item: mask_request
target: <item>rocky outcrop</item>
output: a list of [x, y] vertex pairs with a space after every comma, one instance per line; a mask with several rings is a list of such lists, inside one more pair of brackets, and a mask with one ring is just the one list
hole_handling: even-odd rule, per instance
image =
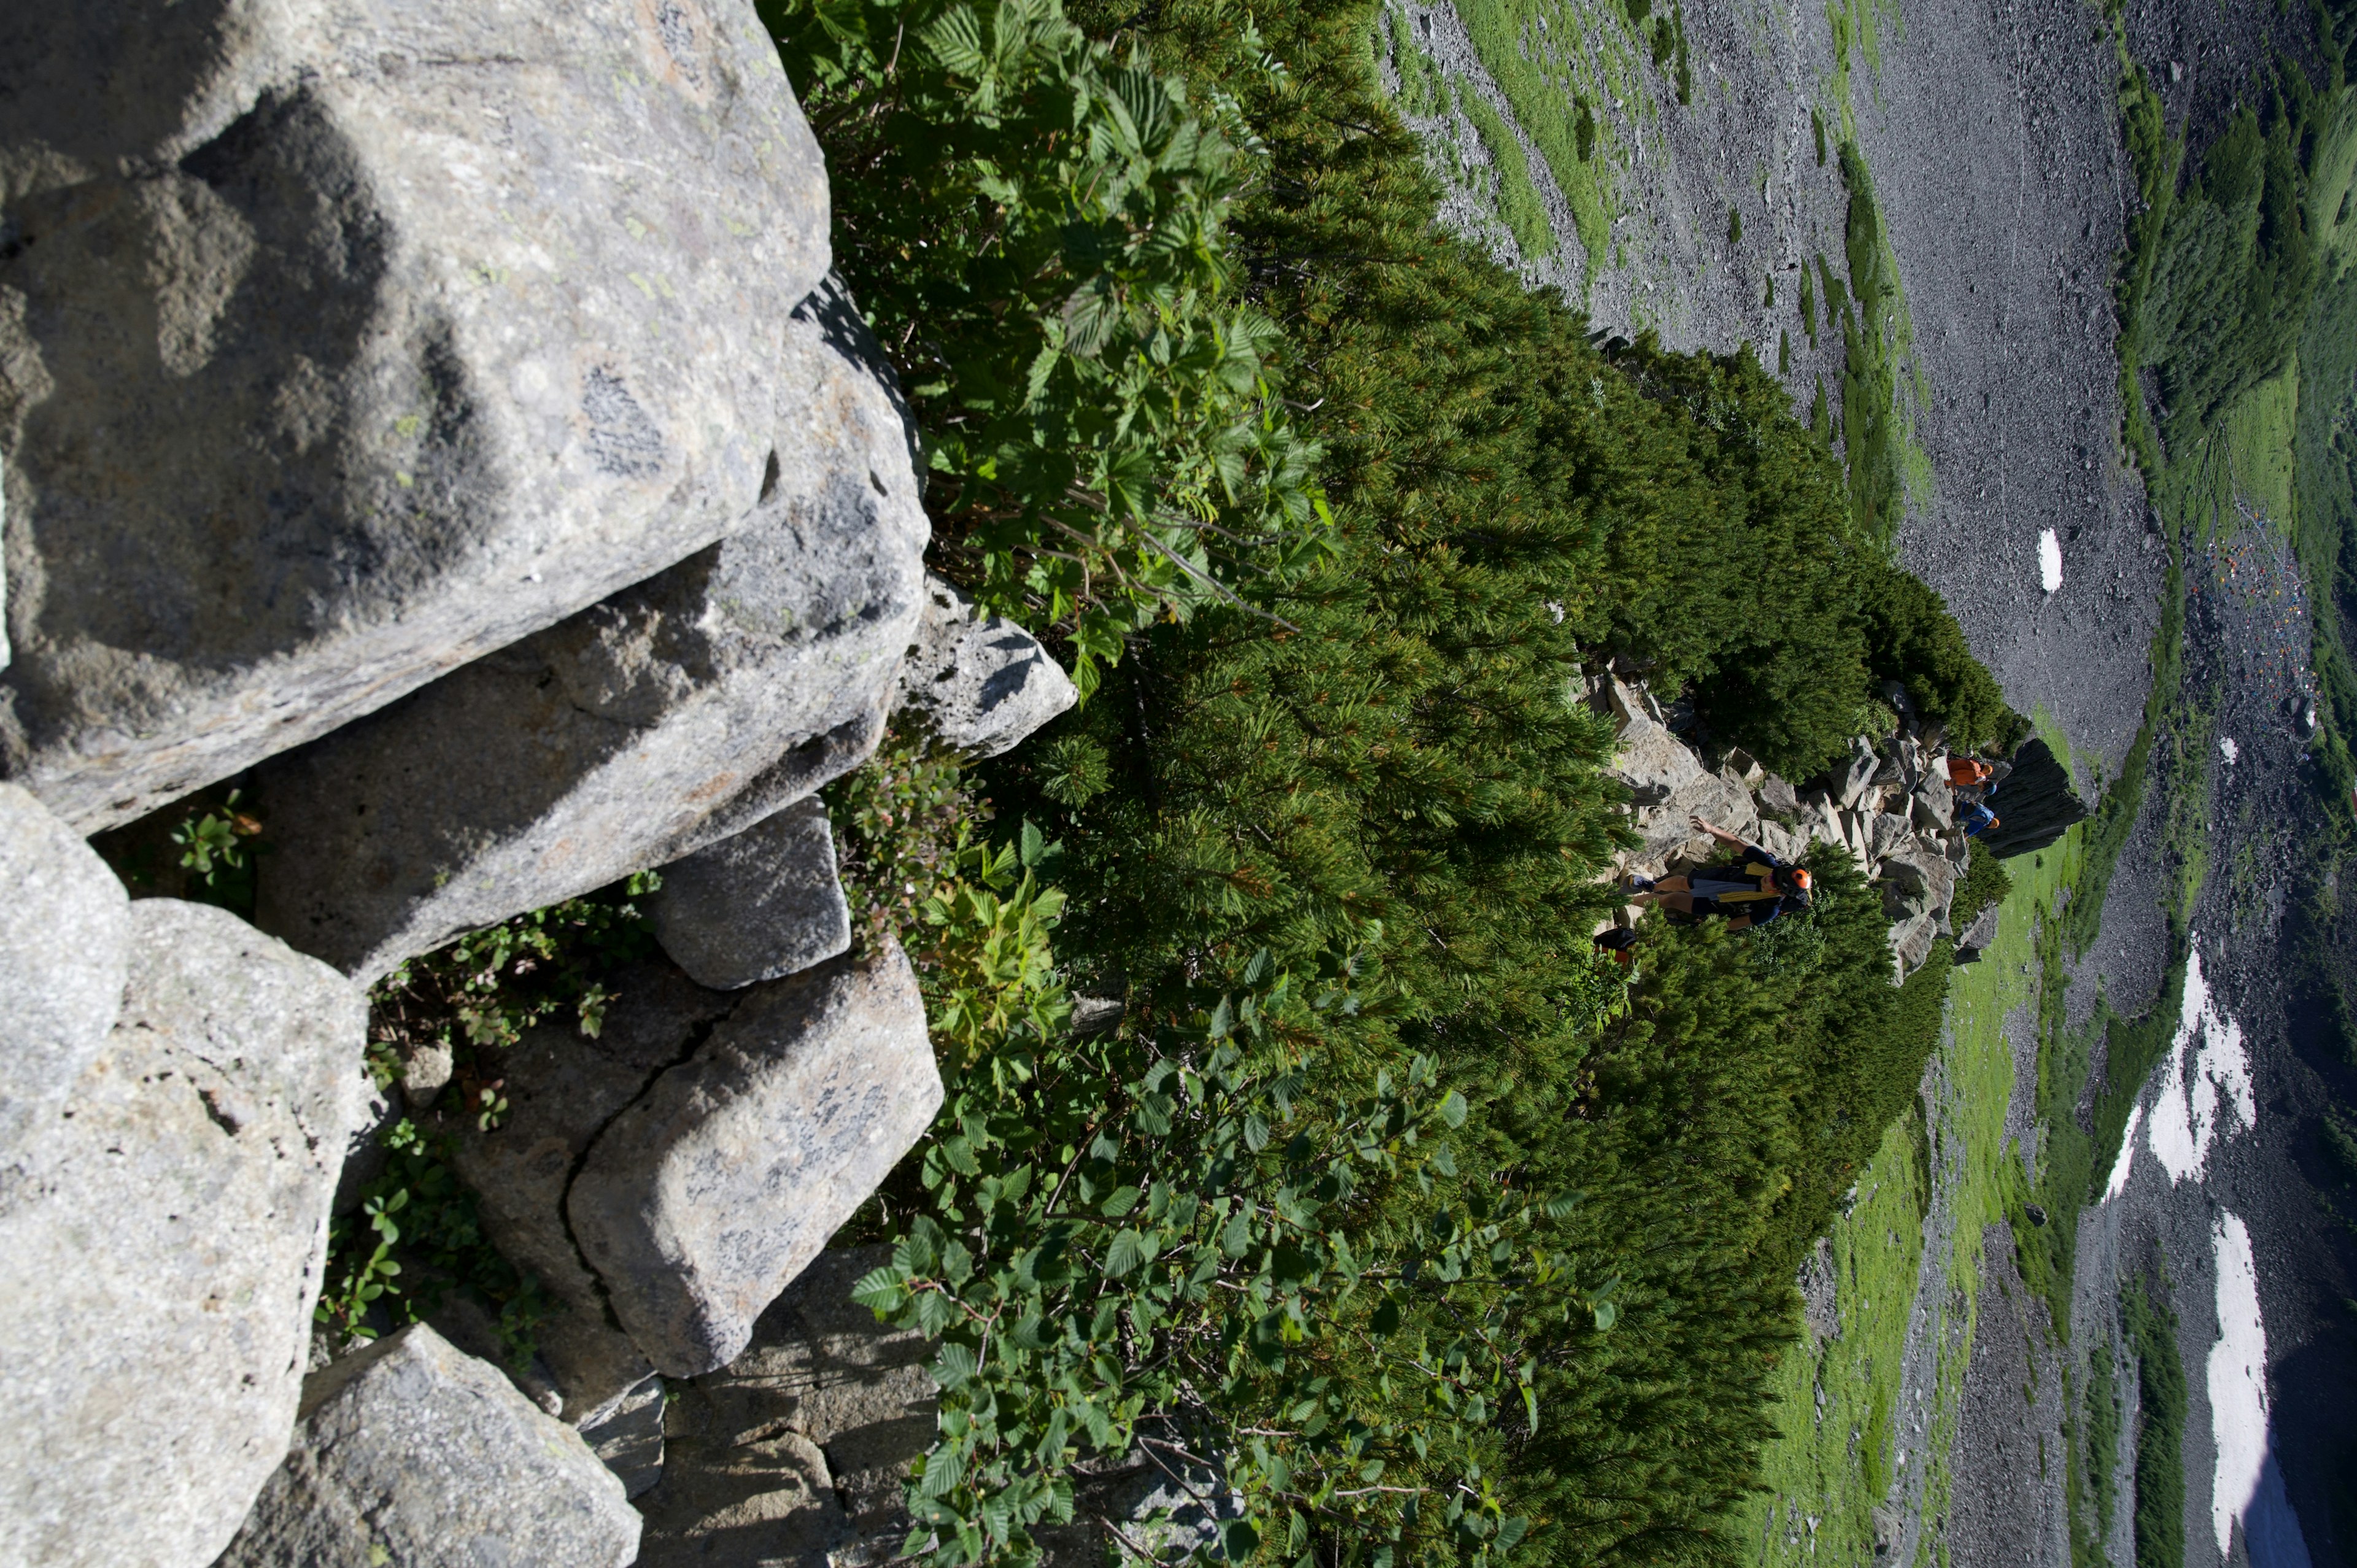
[[83, 832], [117, 822], [329, 729], [671, 565], [737, 528], [799, 454], [779, 426], [807, 371], [779, 341], [781, 325], [829, 264], [824, 172], [770, 41], [741, 2], [597, 0], [556, 9], [503, 0], [342, 0], [331, 6], [16, 7], [0, 27], [0, 366], [11, 664], [0, 681], [0, 767]]
[[1697, 814], [1736, 833], [1751, 833], [1759, 823], [1759, 813], [1749, 789], [1738, 773], [1710, 768], [1664, 725], [1660, 708], [1641, 687], [1629, 687], [1607, 673], [1591, 687], [1591, 699], [1614, 715], [1619, 740], [1608, 772], [1631, 791], [1631, 825], [1644, 840], [1638, 859], [1665, 862], [1684, 853], [1705, 854], [1711, 841], [1693, 829], [1690, 819]]
[[662, 869], [662, 885], [648, 901], [658, 940], [668, 953], [699, 985], [729, 991], [797, 972], [847, 951], [852, 937], [849, 909], [838, 878], [831, 822], [823, 803], [813, 797], [778, 811], [753, 827]]
[[752, 989], [690, 1058], [667, 1072], [598, 1135], [570, 1187], [565, 1209], [582, 1254], [602, 1280], [617, 1320], [665, 1376], [690, 1377], [729, 1363], [748, 1344], [756, 1320], [928, 1126], [942, 1097], [914, 973], [896, 944]]
[[1948, 933], [1947, 915], [1971, 847], [1954, 821], [1954, 805], [1942, 758], [1906, 730], [1882, 739], [1854, 737], [1846, 758], [1821, 779], [1802, 789], [1763, 770], [1741, 751], [1729, 751], [1716, 767], [1668, 728], [1657, 702], [1642, 688], [1607, 673], [1589, 680], [1589, 703], [1612, 716], [1619, 740], [1609, 771], [1629, 790], [1628, 822], [1641, 843], [1616, 858], [1616, 871], [1659, 876], [1726, 858], [1720, 845], [1691, 826], [1694, 814], [1749, 839], [1782, 859], [1800, 861], [1818, 843], [1842, 846], [1857, 863], [1883, 897], [1897, 983], [1923, 964], [1939, 937]]
[[647, 961], [609, 979], [614, 998], [594, 1039], [567, 1026], [535, 1026], [500, 1058], [508, 1114], [498, 1127], [487, 1130], [463, 1109], [442, 1122], [454, 1139], [456, 1168], [476, 1194], [485, 1234], [506, 1258], [533, 1272], [561, 1305], [537, 1335], [538, 1349], [559, 1398], [559, 1413], [572, 1424], [599, 1424], [655, 1370], [643, 1351], [611, 1320], [603, 1284], [577, 1251], [564, 1218], [565, 1194], [596, 1137], [660, 1076], [685, 1057], [736, 999], [697, 987], [667, 964]]
[[131, 926], [129, 901], [122, 884], [84, 842], [17, 785], [0, 785], [0, 1150], [7, 1150], [38, 1122], [46, 1119], [101, 1049], [115, 1022], [126, 981]]
[[118, 1018], [96, 1058], [70, 1089], [61, 1111], [0, 1155], [0, 1359], [11, 1401], [32, 1419], [31, 1435], [0, 1453], [0, 1561], [46, 1565], [208, 1564], [221, 1551], [285, 1452], [307, 1348], [329, 1205], [357, 1104], [355, 1072], [366, 1021], [362, 995], [343, 978], [218, 909], [156, 898], [131, 906], [129, 965]]
[[824, 1251], [760, 1317], [746, 1349], [726, 1367], [677, 1386], [669, 1412], [664, 1480], [643, 1502], [647, 1526], [640, 1562], [647, 1568], [688, 1564], [715, 1568], [802, 1560], [850, 1565], [881, 1563], [896, 1556], [910, 1528], [901, 1494], [908, 1466], [934, 1442], [936, 1387], [925, 1369], [934, 1350], [923, 1335], [882, 1324], [850, 1296], [859, 1276], [888, 1261], [888, 1248]]
[[942, 745], [980, 758], [1000, 755], [1074, 704], [1078, 693], [1071, 680], [1031, 634], [996, 616], [981, 616], [970, 597], [952, 585], [928, 575], [923, 621], [900, 678], [899, 701], [902, 708], [923, 715]]
[[2039, 851], [2058, 841], [2070, 827], [2088, 815], [2090, 811], [2075, 791], [2068, 768], [2042, 738], [2032, 738], [2014, 756], [2010, 770], [1990, 797], [1988, 804], [2000, 822], [1983, 836], [1992, 852], [2006, 857]]
[[274, 852], [261, 872], [259, 923], [355, 975], [371, 976], [462, 931], [572, 897], [737, 833], [861, 763], [877, 744], [922, 605], [920, 556], [930, 532], [909, 458], [906, 424], [864, 328], [838, 292], [809, 300], [788, 323], [780, 379], [797, 391], [771, 432], [779, 455], [755, 515], [726, 541], [548, 630], [481, 659], [377, 714], [258, 770], [256, 792], [271, 803]]
[[487, 1563], [565, 1564], [570, 1568], [622, 1568], [636, 1559], [641, 1522], [626, 1499], [623, 1487], [578, 1434], [533, 1407], [495, 1369], [456, 1349], [419, 1323], [347, 1357], [306, 1380], [293, 1445], [220, 1562], [220, 1568], [479, 1568]]

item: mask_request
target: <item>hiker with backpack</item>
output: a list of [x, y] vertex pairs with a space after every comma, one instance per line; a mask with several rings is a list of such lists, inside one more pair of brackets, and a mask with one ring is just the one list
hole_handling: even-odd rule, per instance
[[1809, 872], [1695, 814], [1691, 819], [1696, 828], [1738, 852], [1733, 864], [1710, 864], [1686, 875], [1652, 879], [1630, 875], [1622, 885], [1639, 905], [1665, 908], [1683, 915], [1726, 918], [1730, 931], [1749, 929], [1806, 908], [1813, 896]]

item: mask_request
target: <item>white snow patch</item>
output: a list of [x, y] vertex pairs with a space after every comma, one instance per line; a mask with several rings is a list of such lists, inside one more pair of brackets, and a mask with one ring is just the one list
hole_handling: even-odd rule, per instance
[[2140, 1103], [2134, 1106], [2125, 1131], [2122, 1144], [2105, 1187], [2104, 1200], [2109, 1201], [2117, 1197], [2123, 1193], [2130, 1176], [2136, 1139], [2145, 1115], [2144, 1108]]
[[2039, 547], [2040, 578], [2044, 592], [2050, 594], [2058, 592], [2062, 584], [2062, 566], [2060, 542], [2054, 529], [2041, 530]]
[[2188, 964], [2179, 1025], [2172, 1039], [2147, 1129], [2148, 1145], [2176, 1183], [2200, 1176], [2228, 1116], [2245, 1129], [2255, 1126], [2255, 1099], [2249, 1061], [2239, 1024], [2218, 1008], [2202, 976], [2197, 932]]
[[2231, 1212], [2222, 1210], [2213, 1227], [2219, 1337], [2207, 1357], [2207, 1380], [2216, 1454], [2212, 1504], [2213, 1535], [2222, 1559], [2230, 1554], [2235, 1523], [2241, 1522], [2254, 1568], [2310, 1568], [2310, 1558], [2272, 1449], [2266, 1384], [2266, 1349], [2253, 1249], [2244, 1221]]
[[2237, 745], [2231, 737], [2220, 737], [2219, 748], [2227, 765], [2231, 767], [2238, 760], [2239, 751]]

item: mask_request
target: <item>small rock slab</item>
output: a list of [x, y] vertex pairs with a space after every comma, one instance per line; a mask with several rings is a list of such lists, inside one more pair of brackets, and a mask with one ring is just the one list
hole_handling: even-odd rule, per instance
[[928, 575], [924, 618], [900, 678], [899, 706], [924, 714], [942, 743], [972, 756], [986, 757], [1002, 754], [1074, 704], [1078, 693], [1068, 676], [1032, 634], [997, 616], [979, 617], [971, 597], [946, 581]]
[[82, 839], [17, 784], [0, 783], [0, 1150], [11, 1147], [30, 1123], [48, 1116], [103, 1047], [123, 999], [129, 962], [130, 902], [121, 882]]
[[63, 818], [86, 832], [124, 821], [366, 713], [478, 656], [558, 621], [715, 542], [755, 508], [799, 367], [778, 352], [780, 325], [829, 266], [825, 170], [770, 38], [743, 0], [587, 0], [559, 8], [475, 0], [341, 0], [331, 6], [13, 7], [0, 48], [0, 186], [9, 192], [0, 410], [14, 662], [0, 679], [0, 759]]
[[915, 974], [896, 943], [754, 988], [690, 1060], [666, 1073], [597, 1137], [571, 1187], [565, 1208], [583, 1255], [604, 1281], [617, 1318], [660, 1372], [688, 1378], [729, 1363], [747, 1346], [759, 1315], [811, 1261], [931, 1122], [942, 1097]]
[[665, 1451], [666, 1386], [661, 1377], [652, 1375], [627, 1392], [600, 1422], [581, 1426], [581, 1434], [599, 1460], [623, 1482], [627, 1497], [635, 1499], [659, 1484], [662, 1477]]
[[852, 937], [849, 910], [838, 877], [832, 825], [823, 802], [814, 796], [787, 807], [743, 832], [662, 868], [662, 886], [650, 900], [650, 913], [663, 950], [701, 985], [723, 992], [784, 976], [846, 952]]
[[425, 1325], [417, 1323], [342, 1359], [307, 1380], [294, 1443], [218, 1568], [479, 1568], [488, 1563], [565, 1564], [569, 1568], [626, 1568], [637, 1556], [641, 1522], [624, 1497], [624, 1486], [574, 1430], [536, 1409], [494, 1367], [457, 1351]]
[[789, 322], [779, 371], [799, 393], [774, 423], [775, 468], [754, 516], [725, 541], [547, 630], [478, 660], [374, 714], [256, 770], [256, 792], [273, 802], [270, 854], [259, 869], [257, 922], [358, 977], [369, 978], [459, 933], [589, 891], [738, 832], [865, 761], [877, 742], [921, 608], [921, 556], [930, 531], [909, 456], [907, 423], [881, 355], [838, 289], [806, 299]]
[[130, 907], [130, 961], [119, 1018], [97, 1058], [70, 1089], [60, 1115], [5, 1151], [0, 1175], [0, 1359], [11, 1400], [33, 1423], [27, 1440], [0, 1448], [0, 1562], [68, 1568], [211, 1563], [285, 1454], [307, 1354], [330, 1206], [357, 1104], [366, 1001], [344, 978], [218, 908], [150, 898]]

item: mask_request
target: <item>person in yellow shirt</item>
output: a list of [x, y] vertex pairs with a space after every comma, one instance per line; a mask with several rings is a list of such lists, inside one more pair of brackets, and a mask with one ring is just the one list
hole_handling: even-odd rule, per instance
[[1624, 887], [1641, 907], [1664, 907], [1681, 914], [1726, 918], [1730, 930], [1746, 929], [1806, 907], [1813, 897], [1811, 874], [1696, 815], [1690, 818], [1696, 828], [1738, 852], [1735, 863], [1709, 865], [1687, 875], [1650, 879], [1632, 875], [1624, 880]]

